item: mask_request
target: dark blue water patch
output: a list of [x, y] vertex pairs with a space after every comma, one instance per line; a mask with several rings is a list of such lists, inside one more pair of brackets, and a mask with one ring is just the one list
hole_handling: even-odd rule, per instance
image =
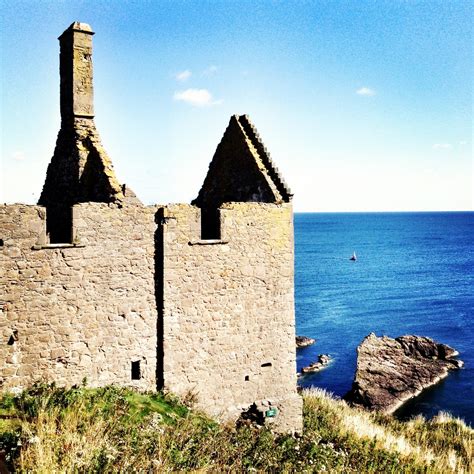
[[[471, 352], [474, 338], [474, 213], [402, 213], [340, 214], [295, 214], [295, 286], [297, 333], [318, 339], [315, 345], [298, 352], [297, 359], [298, 370], [314, 361], [319, 353], [329, 353], [335, 358], [330, 366], [318, 373], [307, 375], [299, 379], [299, 385], [323, 387], [341, 397], [350, 388], [356, 365], [356, 347], [369, 332], [394, 337], [406, 334], [424, 335], [448, 344], [458, 350], [466, 365], [465, 369], [453, 373], [439, 385], [406, 404], [400, 412], [403, 417], [419, 414], [430, 416], [443, 409], [473, 424], [474, 418], [473, 396], [474, 388], [474, 356]], [[348, 260], [354, 250], [358, 256], [356, 263]]]

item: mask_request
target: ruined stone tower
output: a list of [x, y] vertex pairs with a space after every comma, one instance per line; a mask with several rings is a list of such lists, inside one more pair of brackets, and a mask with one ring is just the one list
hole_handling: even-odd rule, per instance
[[247, 116], [233, 116], [216, 151], [203, 186], [192, 204], [144, 206], [132, 193], [118, 183], [110, 161], [100, 143], [93, 117], [92, 70], [92, 30], [87, 24], [74, 23], [60, 36], [61, 128], [38, 206], [20, 205], [0, 205], [0, 387], [19, 390], [40, 379], [70, 386], [87, 378], [89, 385], [121, 384], [149, 390], [164, 388], [183, 396], [192, 391], [199, 407], [221, 420], [234, 420], [248, 412], [261, 423], [270, 423], [279, 431], [301, 430], [301, 400], [296, 392], [294, 313], [292, 196]]

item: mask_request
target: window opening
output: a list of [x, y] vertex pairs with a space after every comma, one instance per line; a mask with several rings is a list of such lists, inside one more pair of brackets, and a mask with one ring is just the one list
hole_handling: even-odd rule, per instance
[[201, 208], [201, 240], [221, 240], [221, 230], [220, 213], [219, 209], [215, 208]]
[[132, 361], [131, 364], [131, 379], [133, 380], [137, 380], [141, 379], [141, 374], [140, 361]]
[[49, 239], [50, 243], [72, 243], [73, 224], [72, 207], [52, 206], [48, 206], [47, 209], [46, 220], [47, 232], [49, 235]]
[[272, 363], [270, 362], [266, 362], [268, 363], [261, 364], [261, 367], [271, 367], [272, 365]]
[[4, 242], [3, 239], [0, 239], [0, 247], [3, 247], [4, 246]]
[[9, 345], [13, 345], [18, 339], [18, 330], [14, 329], [12, 332], [12, 334], [9, 339], [7, 344]]
[[246, 375], [245, 377], [245, 381], [249, 381], [250, 379], [249, 375]]

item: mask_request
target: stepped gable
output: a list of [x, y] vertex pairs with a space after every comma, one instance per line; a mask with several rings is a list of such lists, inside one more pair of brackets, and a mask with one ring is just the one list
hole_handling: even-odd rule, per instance
[[263, 143], [257, 129], [251, 121], [248, 115], [241, 115], [239, 120], [245, 131], [259, 155], [266, 168], [267, 172], [273, 181], [283, 199], [284, 202], [289, 202], [292, 200], [293, 194], [273, 161], [269, 152]]
[[290, 202], [292, 197], [291, 192], [273, 163], [267, 150], [261, 141], [258, 133], [247, 115], [233, 115], [210, 164], [208, 173], [198, 196], [191, 204], [204, 208], [218, 207], [225, 202], [252, 202], [275, 203]]

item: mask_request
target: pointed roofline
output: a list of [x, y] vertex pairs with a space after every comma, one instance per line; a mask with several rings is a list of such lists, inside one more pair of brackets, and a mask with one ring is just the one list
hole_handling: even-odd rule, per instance
[[293, 194], [273, 162], [256, 129], [247, 115], [231, 115], [229, 123], [212, 159], [205, 179], [196, 199], [191, 202], [199, 207], [208, 206], [218, 206], [225, 202], [263, 202], [280, 204], [286, 202], [291, 202]]
[[285, 202], [289, 202], [292, 200], [293, 194], [281, 174], [279, 170], [275, 165], [267, 149], [263, 143], [256, 128], [250, 120], [249, 115], [240, 115], [242, 116], [235, 115], [235, 117], [245, 132], [247, 136], [256, 150], [264, 165], [268, 174]]

